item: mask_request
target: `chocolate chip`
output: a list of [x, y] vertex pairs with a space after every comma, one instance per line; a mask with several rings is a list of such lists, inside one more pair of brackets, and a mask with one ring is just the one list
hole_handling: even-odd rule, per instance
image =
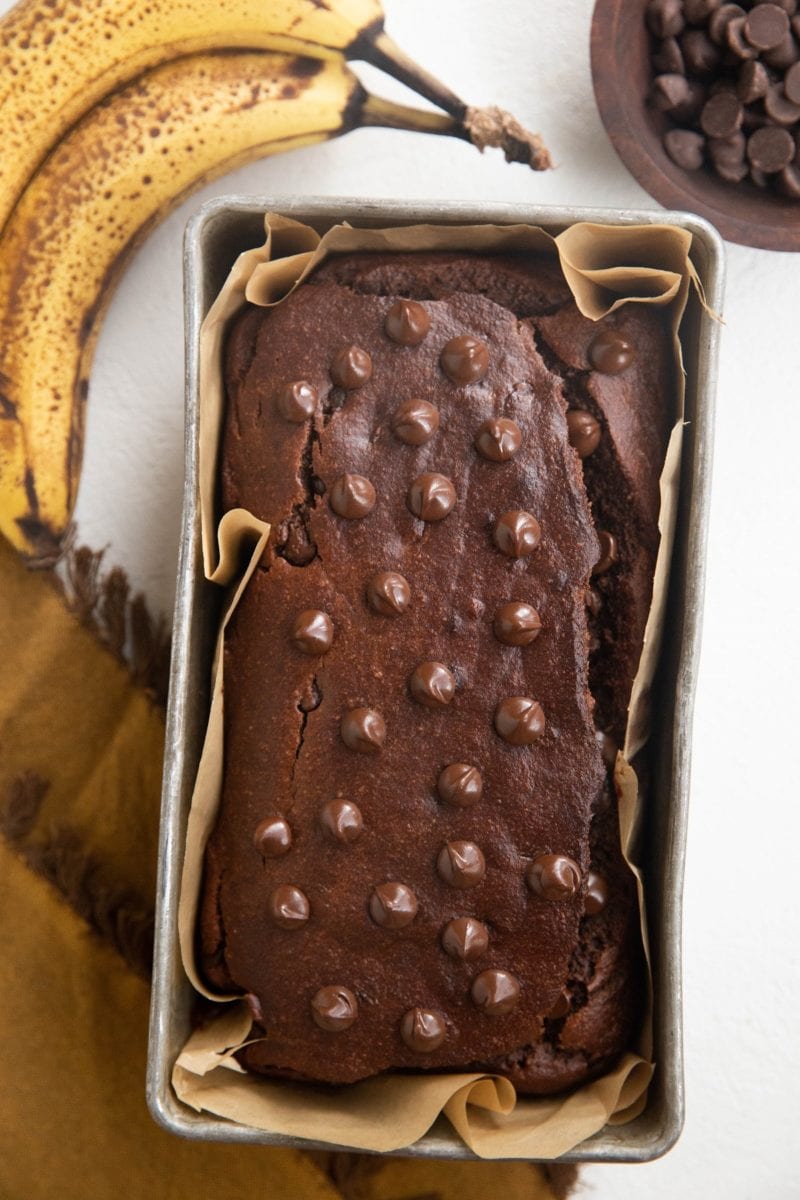
[[494, 715], [494, 727], [503, 741], [512, 746], [527, 746], [538, 740], [545, 731], [545, 716], [541, 705], [536, 701], [527, 697], [515, 696], [506, 698], [497, 705]]
[[390, 930], [398, 930], [407, 926], [414, 920], [418, 909], [417, 899], [412, 889], [403, 883], [395, 882], [388, 882], [376, 886], [373, 890], [369, 903], [369, 912], [373, 921], [382, 928]]
[[680, 43], [687, 71], [692, 75], [701, 77], [711, 75], [718, 68], [721, 58], [721, 52], [718, 46], [710, 39], [704, 30], [688, 30], [681, 36]]
[[409, 678], [409, 687], [412, 697], [424, 707], [435, 709], [443, 708], [450, 704], [455, 694], [456, 686], [455, 678], [445, 665], [439, 662], [429, 661], [418, 664]]
[[400, 1022], [400, 1034], [407, 1047], [416, 1053], [424, 1054], [433, 1052], [441, 1046], [446, 1036], [446, 1024], [441, 1015], [433, 1011], [415, 1007], [405, 1013]]
[[681, 109], [691, 98], [693, 94], [690, 82], [683, 74], [660, 74], [653, 81], [650, 96], [650, 104], [659, 111], [670, 112]]
[[371, 379], [373, 369], [371, 356], [368, 352], [355, 345], [350, 345], [340, 349], [335, 355], [330, 368], [330, 374], [333, 381], [337, 386], [347, 390], [357, 389], [367, 383]]
[[555, 854], [543, 854], [536, 857], [526, 871], [526, 882], [533, 893], [543, 899], [550, 901], [559, 901], [568, 899], [578, 892], [581, 880], [580, 869], [575, 861], [567, 855]]
[[541, 540], [541, 529], [537, 520], [533, 515], [523, 510], [512, 510], [501, 515], [496, 523], [494, 531], [494, 542], [498, 549], [509, 557], [516, 558], [527, 557], [535, 551]]
[[267, 901], [267, 911], [274, 923], [285, 930], [297, 930], [306, 924], [310, 916], [310, 905], [307, 897], [303, 891], [295, 886], [286, 884], [279, 886], [272, 891]]
[[389, 308], [384, 321], [384, 330], [390, 339], [403, 346], [417, 346], [424, 340], [430, 329], [430, 319], [424, 307], [417, 302], [401, 298]]
[[582, 460], [587, 457], [597, 449], [601, 439], [601, 428], [598, 422], [592, 414], [585, 410], [579, 409], [571, 409], [567, 413], [568, 440]]
[[743, 103], [748, 104], [765, 97], [769, 84], [769, 75], [764, 65], [758, 61], [747, 61], [740, 66], [737, 82], [737, 95]]
[[595, 915], [603, 911], [607, 904], [609, 896], [609, 890], [607, 882], [603, 876], [591, 869], [586, 876], [584, 896], [584, 907], [587, 915]]
[[444, 882], [453, 887], [461, 890], [470, 889], [480, 884], [485, 875], [486, 866], [483, 854], [478, 846], [469, 841], [457, 840], [446, 843], [441, 849], [437, 858], [437, 871]]
[[364, 754], [374, 754], [379, 752], [386, 740], [386, 726], [382, 714], [377, 710], [364, 707], [360, 707], [346, 712], [341, 721], [341, 737], [347, 747], [356, 752]]
[[394, 435], [402, 442], [409, 445], [419, 446], [427, 442], [438, 430], [440, 423], [439, 410], [432, 404], [422, 399], [409, 399], [400, 404], [393, 414], [391, 423]]
[[309, 656], [322, 656], [330, 649], [333, 640], [334, 628], [330, 616], [322, 610], [307, 609], [299, 613], [294, 619], [291, 632], [291, 639], [296, 649]]
[[749, 171], [748, 164], [744, 159], [738, 160], [732, 160], [725, 157], [715, 158], [712, 152], [711, 157], [713, 167], [716, 174], [727, 182], [736, 183], [740, 182], [748, 175]]
[[626, 369], [633, 361], [634, 353], [632, 345], [621, 335], [611, 330], [601, 330], [595, 337], [589, 346], [588, 353], [589, 362], [594, 369], [604, 374], [617, 375]]
[[345, 844], [349, 844], [357, 840], [363, 831], [363, 818], [360, 810], [356, 804], [342, 799], [335, 799], [324, 804], [320, 812], [320, 823], [326, 834], [336, 841]]
[[800, 106], [800, 62], [792, 65], [785, 74], [783, 84], [785, 98], [790, 102], [796, 105]]
[[336, 514], [347, 520], [357, 520], [366, 517], [374, 508], [376, 501], [375, 488], [368, 478], [355, 474], [344, 474], [335, 480], [330, 490], [329, 499], [330, 506]]
[[464, 386], [477, 382], [484, 378], [488, 370], [489, 356], [487, 344], [471, 335], [462, 335], [450, 340], [444, 347], [440, 356], [440, 364], [444, 372], [452, 382]]
[[779, 87], [770, 87], [764, 99], [764, 109], [768, 116], [777, 124], [783, 126], [791, 126], [800, 120], [800, 106], [793, 103], [787, 99]]
[[484, 1014], [491, 1016], [500, 1016], [509, 1014], [517, 1005], [520, 995], [520, 985], [515, 976], [504, 970], [491, 969], [481, 972], [475, 979], [471, 987], [471, 996], [474, 1003]]
[[511, 601], [500, 607], [496, 612], [493, 623], [494, 634], [501, 643], [513, 646], [527, 646], [537, 638], [542, 628], [542, 623], [537, 610], [525, 602]]
[[727, 138], [734, 134], [741, 126], [743, 113], [742, 105], [735, 94], [726, 91], [717, 93], [708, 100], [702, 110], [700, 118], [701, 127], [709, 138]]
[[790, 32], [778, 47], [762, 53], [762, 58], [764, 64], [775, 70], [785, 70], [798, 61], [800, 57], [800, 47]]
[[435, 473], [424, 473], [412, 481], [407, 494], [407, 506], [414, 516], [428, 522], [436, 522], [444, 519], [452, 510], [456, 501], [456, 492], [451, 480], [443, 475]]
[[646, 17], [649, 28], [658, 38], [673, 37], [681, 33], [684, 27], [684, 21], [681, 0], [649, 0], [646, 11]]
[[744, 60], [756, 58], [759, 52], [746, 40], [744, 33], [745, 21], [743, 17], [736, 17], [727, 24], [725, 31], [725, 44], [730, 52], [736, 59]]
[[741, 130], [737, 130], [734, 134], [729, 137], [720, 139], [710, 139], [707, 144], [710, 158], [716, 167], [721, 164], [733, 166], [743, 163], [745, 157], [746, 139]]
[[788, 15], [781, 7], [773, 3], [756, 4], [747, 15], [744, 22], [744, 35], [751, 46], [760, 51], [767, 51], [779, 45], [788, 34], [790, 28]]
[[284, 856], [291, 848], [293, 839], [291, 827], [283, 817], [277, 816], [270, 816], [261, 821], [255, 831], [253, 841], [258, 852], [266, 858], [274, 858]]
[[796, 151], [794, 140], [787, 129], [773, 126], [768, 126], [753, 132], [747, 142], [747, 156], [753, 166], [765, 174], [775, 174], [790, 164]]
[[480, 771], [474, 766], [463, 763], [453, 763], [445, 767], [438, 777], [437, 790], [440, 797], [444, 802], [462, 808], [469, 807], [481, 801], [483, 794], [483, 783]]
[[471, 962], [478, 960], [486, 953], [489, 943], [489, 935], [486, 926], [474, 917], [460, 917], [449, 921], [442, 932], [442, 945], [447, 954], [462, 961]]
[[676, 38], [668, 38], [662, 41], [657, 53], [653, 55], [652, 63], [659, 73], [676, 74], [685, 74], [686, 66], [680, 46]]
[[394, 617], [402, 615], [407, 609], [410, 603], [411, 595], [411, 590], [407, 580], [399, 573], [391, 571], [377, 573], [368, 582], [366, 592], [368, 602], [373, 611], [383, 616]]
[[485, 459], [499, 463], [509, 461], [519, 450], [522, 443], [522, 435], [518, 425], [513, 420], [506, 418], [491, 418], [483, 423], [477, 430], [474, 440], [474, 444], [479, 454]]
[[607, 531], [601, 530], [597, 534], [600, 545], [601, 553], [601, 557], [595, 565], [592, 572], [594, 576], [604, 573], [612, 567], [618, 560], [619, 554], [617, 541], [615, 537]]
[[351, 1027], [358, 1017], [358, 1006], [356, 998], [351, 990], [341, 985], [331, 985], [319, 989], [311, 1000], [311, 1015], [316, 1024], [322, 1029], [328, 1032], [342, 1032]]
[[725, 43], [727, 27], [732, 20], [745, 18], [745, 11], [739, 4], [724, 4], [714, 11], [709, 18], [708, 31], [710, 38], [719, 45]]
[[664, 134], [663, 143], [666, 151], [674, 163], [685, 170], [697, 170], [703, 166], [705, 140], [702, 135], [690, 130], [678, 129], [671, 129]]
[[276, 397], [276, 408], [283, 419], [295, 424], [302, 424], [314, 415], [318, 400], [318, 394], [316, 388], [306, 381], [295, 381], [284, 386]]
[[693, 24], [701, 24], [709, 19], [712, 13], [718, 9], [721, 5], [721, 0], [683, 0], [683, 13], [687, 21]]

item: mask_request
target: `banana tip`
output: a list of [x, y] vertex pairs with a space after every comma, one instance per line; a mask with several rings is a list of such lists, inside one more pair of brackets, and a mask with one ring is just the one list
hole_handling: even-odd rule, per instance
[[59, 561], [63, 549], [61, 536], [35, 516], [17, 518], [17, 524], [23, 539], [23, 544], [20, 548], [27, 567], [34, 570], [49, 570]]
[[537, 171], [546, 170], [553, 166], [550, 154], [540, 136], [525, 129], [513, 115], [496, 106], [481, 107], [468, 107], [464, 119], [464, 127], [470, 141], [482, 152], [488, 147], [496, 147], [503, 150], [507, 162], [522, 162]]

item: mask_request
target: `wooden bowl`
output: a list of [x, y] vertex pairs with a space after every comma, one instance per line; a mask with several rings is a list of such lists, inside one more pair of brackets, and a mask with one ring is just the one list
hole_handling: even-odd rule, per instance
[[800, 203], [760, 190], [749, 181], [729, 185], [704, 168], [693, 173], [679, 168], [667, 155], [660, 138], [671, 125], [669, 119], [646, 103], [652, 77], [649, 34], [643, 18], [647, 0], [597, 0], [592, 18], [591, 57], [594, 89], [601, 117], [617, 153], [644, 189], [667, 208], [689, 210], [711, 221], [728, 241], [769, 250], [800, 251]]

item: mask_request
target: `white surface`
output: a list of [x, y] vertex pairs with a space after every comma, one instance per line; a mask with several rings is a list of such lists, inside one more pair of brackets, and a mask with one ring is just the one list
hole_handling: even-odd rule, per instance
[[[696, 714], [693, 789], [685, 905], [687, 1124], [677, 1148], [656, 1164], [584, 1168], [584, 1193], [597, 1200], [721, 1196], [729, 1200], [790, 1200], [800, 1196], [800, 1174], [792, 1138], [800, 1120], [797, 1003], [799, 993], [797, 843], [800, 640], [798, 636], [800, 471], [798, 465], [800, 258], [730, 246], [720, 380], [704, 649]], [[182, 388], [181, 241], [184, 223], [201, 201], [224, 192], [333, 194], [657, 207], [619, 163], [596, 114], [589, 71], [590, 0], [386, 0], [387, 27], [408, 53], [472, 103], [499, 103], [546, 137], [559, 169], [541, 176], [455, 141], [371, 130], [242, 169], [191, 198], [153, 235], [131, 265], [113, 302], [100, 341], [90, 395], [83, 479], [77, 509], [79, 537], [93, 547], [108, 545], [107, 564], [121, 563], [157, 608], [171, 611], [182, 473]], [[403, 88], [364, 69], [370, 87], [396, 98], [409, 98]]]

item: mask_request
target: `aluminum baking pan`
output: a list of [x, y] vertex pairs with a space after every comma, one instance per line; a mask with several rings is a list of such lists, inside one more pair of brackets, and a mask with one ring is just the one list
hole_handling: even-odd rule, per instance
[[[219, 610], [218, 589], [205, 581], [202, 570], [198, 500], [198, 338], [201, 323], [238, 253], [263, 241], [263, 213], [273, 210], [312, 225], [321, 233], [342, 219], [362, 228], [412, 224], [530, 223], [555, 233], [578, 221], [617, 225], [669, 223], [688, 230], [694, 239], [691, 254], [711, 310], [721, 312], [724, 268], [722, 241], [711, 225], [691, 214], [646, 210], [605, 210], [431, 201], [405, 202], [327, 198], [230, 196], [207, 203], [190, 222], [185, 239], [186, 387], [185, 486], [163, 783], [154, 969], [148, 1059], [147, 1100], [154, 1119], [173, 1133], [196, 1139], [317, 1148], [320, 1143], [265, 1132], [188, 1108], [176, 1099], [170, 1081], [173, 1064], [189, 1033], [194, 994], [181, 966], [177, 934], [177, 906], [187, 815], [208, 712], [211, 652]], [[700, 644], [719, 327], [692, 296], [680, 331], [687, 375], [686, 418], [681, 495], [664, 647], [654, 695], [653, 775], [648, 798], [641, 859], [645, 870], [655, 992], [654, 1053], [657, 1069], [643, 1114], [626, 1125], [605, 1128], [562, 1157], [571, 1162], [646, 1162], [666, 1152], [679, 1136], [684, 1120], [682, 1025], [681, 913], [690, 772], [692, 717]], [[442, 1117], [424, 1137], [398, 1154], [467, 1160], [474, 1156]]]

